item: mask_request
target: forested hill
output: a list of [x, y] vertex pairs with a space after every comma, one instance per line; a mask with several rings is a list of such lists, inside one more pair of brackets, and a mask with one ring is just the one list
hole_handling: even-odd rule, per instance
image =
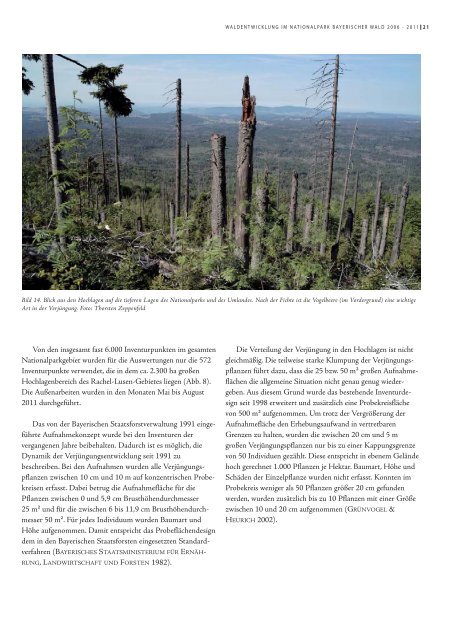
[[[367, 113], [340, 113], [338, 114], [335, 186], [340, 190], [353, 128], [358, 121], [358, 134], [354, 152], [355, 165], [360, 166], [362, 190], [373, 190], [378, 172], [390, 190], [407, 180], [412, 193], [420, 192], [420, 117], [408, 115]], [[272, 107], [256, 107], [257, 131], [255, 142], [255, 171], [280, 172], [284, 185], [286, 179], [288, 188], [291, 171], [296, 170], [300, 173], [302, 189], [310, 170], [316, 138], [316, 120], [312, 117], [313, 109], [292, 106]], [[169, 134], [174, 126], [174, 113], [172, 109], [150, 114], [148, 108], [138, 106], [129, 117], [121, 119], [121, 155], [125, 184], [133, 187], [134, 179], [141, 180], [145, 169], [149, 179], [164, 181], [171, 179], [174, 171], [174, 140]], [[237, 124], [240, 118], [240, 107], [200, 107], [185, 109], [183, 113], [184, 140], [190, 144], [192, 175], [201, 190], [208, 190], [210, 182], [210, 137], [213, 131], [226, 136], [226, 162], [227, 180], [233, 181], [236, 160]], [[45, 109], [23, 108], [23, 135], [24, 149], [30, 151], [36, 148], [37, 141], [48, 136]], [[113, 136], [113, 122], [106, 118], [104, 126], [107, 138]], [[95, 135], [89, 142], [95, 152], [97, 140]]]

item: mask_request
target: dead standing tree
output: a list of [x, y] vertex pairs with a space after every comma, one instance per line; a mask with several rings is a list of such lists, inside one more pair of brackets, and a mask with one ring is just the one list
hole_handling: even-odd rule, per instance
[[170, 235], [171, 239], [173, 242], [177, 240], [176, 228], [175, 209], [175, 205], [173, 201], [170, 201], [169, 206], [169, 215], [170, 231]]
[[378, 249], [378, 244], [376, 241], [376, 237], [378, 221], [379, 217], [381, 196], [382, 190], [382, 181], [378, 178], [376, 189], [375, 204], [374, 216], [373, 216], [371, 232], [371, 244], [373, 256], [375, 258], [377, 257]]
[[382, 231], [381, 235], [379, 248], [378, 253], [378, 259], [382, 259], [384, 255], [386, 247], [387, 234], [389, 221], [390, 217], [390, 205], [386, 204], [384, 208], [383, 218], [382, 223]]
[[189, 143], [186, 143], [186, 174], [185, 197], [185, 215], [187, 218], [190, 208], [190, 150]]
[[362, 261], [365, 259], [367, 247], [367, 241], [368, 233], [370, 218], [370, 211], [368, 207], [362, 221], [361, 235], [359, 247], [358, 252], [358, 259]]
[[[46, 105], [50, 155], [54, 188], [55, 202], [55, 210], [57, 223], [61, 224], [63, 217], [63, 205], [66, 200], [66, 194], [60, 183], [60, 175], [63, 168], [62, 156], [59, 144], [60, 142], [59, 132], [58, 113], [56, 99], [52, 54], [41, 54]], [[60, 241], [60, 246], [64, 249], [66, 245], [64, 236], [62, 233], [59, 237]]]
[[353, 201], [353, 205], [352, 209], [354, 218], [357, 218], [357, 213], [358, 193], [360, 174], [358, 170], [356, 174], [356, 179], [355, 183]]
[[171, 103], [176, 103], [176, 116], [175, 123], [176, 135], [175, 158], [175, 178], [174, 205], [174, 215], [175, 221], [180, 216], [181, 194], [181, 149], [182, 133], [181, 110], [182, 96], [181, 79], [176, 79], [175, 87], [164, 93], [165, 96], [169, 95], [170, 96], [164, 105], [164, 107]]
[[320, 255], [325, 255], [326, 251], [327, 236], [329, 228], [331, 199], [332, 196], [333, 174], [335, 151], [338, 95], [338, 86], [339, 76], [342, 71], [340, 67], [340, 60], [339, 55], [336, 55], [334, 61], [328, 61], [313, 74], [313, 81], [310, 89], [313, 90], [313, 94], [307, 98], [306, 102], [313, 96], [317, 97], [320, 101], [316, 108], [316, 113], [322, 113], [327, 107], [331, 105], [329, 145], [327, 168], [327, 178], [324, 196], [321, 230], [323, 236], [320, 243]]
[[253, 230], [251, 251], [250, 270], [252, 272], [258, 270], [261, 264], [263, 253], [263, 237], [269, 209], [269, 188], [266, 179], [265, 184], [256, 188], [256, 202], [255, 213], [253, 223]]
[[236, 173], [236, 192], [234, 228], [235, 240], [239, 259], [247, 266], [249, 261], [249, 236], [248, 221], [252, 192], [253, 168], [253, 146], [256, 128], [256, 120], [255, 109], [256, 101], [255, 97], [250, 95], [249, 77], [245, 75], [242, 93], [242, 115], [239, 130]]
[[398, 217], [395, 225], [394, 240], [390, 260], [390, 266], [394, 266], [397, 262], [399, 258], [401, 241], [405, 215], [406, 206], [409, 193], [408, 183], [404, 183], [403, 187], [400, 201]]
[[175, 177], [175, 216], [179, 217], [180, 213], [181, 193], [181, 102], [182, 98], [181, 85], [181, 79], [177, 79], [176, 84], [176, 154]]
[[294, 228], [296, 220], [297, 209], [298, 201], [298, 173], [294, 171], [292, 175], [291, 192], [290, 206], [288, 216], [287, 232], [286, 243], [286, 254], [292, 254], [293, 250], [293, 244]]
[[226, 171], [225, 168], [225, 157], [226, 137], [218, 134], [211, 135], [211, 155], [212, 175], [211, 198], [211, 222], [212, 236], [222, 239], [227, 219]]

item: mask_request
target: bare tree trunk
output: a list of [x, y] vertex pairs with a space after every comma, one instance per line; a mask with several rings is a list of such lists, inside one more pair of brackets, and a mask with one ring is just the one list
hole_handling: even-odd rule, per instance
[[231, 211], [230, 207], [229, 209], [228, 224], [228, 232], [231, 238], [234, 234], [234, 211]]
[[346, 215], [346, 218], [344, 232], [345, 237], [349, 240], [351, 240], [353, 230], [354, 218], [354, 214], [352, 209], [348, 208]]
[[236, 207], [234, 225], [235, 240], [237, 249], [237, 254], [241, 261], [247, 266], [249, 261], [249, 241], [248, 216], [250, 212], [250, 207], [252, 192], [253, 170], [253, 146], [256, 127], [255, 105], [257, 100], [250, 93], [249, 77], [245, 75], [242, 94], [242, 116], [239, 129], [236, 175]]
[[399, 258], [401, 241], [404, 222], [406, 205], [408, 197], [409, 191], [408, 185], [406, 182], [403, 186], [400, 202], [398, 217], [396, 223], [394, 236], [394, 240], [392, 250], [390, 261], [390, 266], [394, 266]]
[[356, 179], [354, 192], [353, 207], [353, 213], [356, 218], [357, 216], [357, 203], [358, 195], [359, 175], [359, 171], [357, 171], [356, 175]]
[[[43, 70], [43, 75], [46, 105], [50, 155], [54, 189], [55, 203], [55, 211], [57, 223], [61, 223], [63, 219], [63, 213], [62, 206], [66, 200], [65, 193], [60, 186], [60, 178], [59, 174], [63, 167], [61, 152], [58, 147], [60, 141], [59, 132], [58, 113], [56, 99], [53, 65], [53, 58], [52, 54], [41, 54]], [[64, 249], [65, 245], [64, 236], [60, 234], [60, 244]]]
[[369, 224], [369, 219], [370, 217], [368, 213], [364, 219], [363, 218], [362, 225], [361, 236], [358, 254], [358, 258], [362, 261], [365, 257]]
[[188, 143], [186, 143], [186, 179], [185, 202], [185, 212], [186, 218], [188, 214], [190, 209], [190, 148]]
[[386, 242], [387, 236], [388, 226], [390, 215], [390, 205], [386, 203], [384, 210], [382, 224], [382, 230], [379, 247], [378, 256], [379, 259], [382, 259], [384, 255], [386, 247]]
[[176, 228], [175, 209], [175, 205], [172, 201], [169, 204], [169, 212], [170, 232], [171, 240], [174, 241], [176, 240]]
[[379, 250], [381, 239], [382, 232], [381, 227], [379, 227], [376, 232], [375, 238], [375, 242], [373, 246], [373, 257], [376, 261], [378, 258]]
[[181, 193], [181, 101], [182, 97], [181, 84], [181, 79], [177, 79], [176, 84], [176, 156], [175, 179], [175, 217], [179, 217], [180, 213]]
[[333, 178], [333, 171], [335, 151], [336, 127], [338, 92], [339, 64], [339, 55], [336, 55], [332, 99], [331, 128], [329, 146], [328, 169], [327, 182], [323, 210], [322, 231], [324, 236], [320, 245], [320, 255], [325, 255], [326, 250], [327, 234], [329, 227], [330, 206], [331, 202]]
[[252, 238], [250, 269], [252, 271], [257, 270], [260, 266], [262, 258], [263, 249], [262, 245], [265, 225], [267, 217], [269, 204], [269, 190], [266, 184], [266, 186], [256, 188], [256, 206], [253, 229]]
[[286, 253], [292, 254], [293, 250], [293, 245], [294, 227], [296, 219], [297, 212], [298, 198], [298, 173], [294, 171], [292, 175], [291, 192], [290, 206], [288, 216], [287, 232], [286, 243]]
[[116, 183], [117, 201], [121, 203], [121, 184], [120, 177], [119, 154], [119, 145], [118, 128], [117, 117], [118, 116], [114, 115], [114, 123], [115, 145], [115, 156], [116, 178]]
[[382, 181], [378, 179], [376, 189], [375, 204], [374, 217], [373, 215], [371, 234], [371, 243], [373, 251], [373, 255], [375, 258], [375, 239], [379, 215], [381, 194], [382, 188]]
[[317, 225], [317, 213], [315, 210], [315, 203], [317, 187], [318, 169], [318, 147], [319, 139], [316, 146], [314, 159], [312, 163], [312, 171], [310, 188], [311, 192], [311, 201], [305, 206], [304, 217], [303, 245], [307, 247], [310, 243], [310, 233], [312, 225]]
[[306, 246], [309, 244], [310, 232], [311, 226], [314, 216], [314, 201], [305, 204], [304, 219], [303, 244]]
[[211, 223], [212, 235], [222, 239], [227, 219], [226, 176], [225, 163], [225, 157], [226, 137], [218, 134], [211, 135], [211, 147], [212, 151], [211, 155], [212, 175], [211, 200]]
[[101, 152], [102, 159], [103, 181], [103, 185], [104, 205], [109, 205], [109, 194], [107, 176], [106, 163], [104, 142], [103, 123], [101, 101], [99, 98], [99, 120], [100, 130]]
[[161, 183], [161, 209], [162, 225], [164, 228], [166, 223], [167, 217], [168, 208], [167, 206], [166, 187], [165, 182]]
[[342, 197], [340, 213], [336, 238], [336, 242], [339, 242], [344, 213], [346, 204], [347, 192], [348, 188], [351, 165], [352, 155], [354, 144], [355, 137], [357, 129], [357, 121], [356, 121], [352, 137], [349, 154], [346, 172], [345, 174], [343, 194]]

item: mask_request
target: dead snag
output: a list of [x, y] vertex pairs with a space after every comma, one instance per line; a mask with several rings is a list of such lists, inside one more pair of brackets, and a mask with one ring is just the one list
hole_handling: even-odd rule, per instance
[[354, 218], [354, 214], [352, 209], [350, 206], [347, 210], [346, 215], [346, 219], [345, 223], [344, 232], [345, 237], [349, 240], [351, 240], [353, 229]]
[[382, 230], [380, 226], [376, 231], [375, 242], [373, 246], [373, 256], [376, 261], [378, 258], [379, 249], [381, 240]]
[[340, 66], [339, 55], [336, 55], [335, 62], [335, 67], [333, 75], [332, 105], [331, 116], [331, 125], [329, 145], [328, 167], [327, 182], [325, 194], [323, 210], [322, 229], [324, 236], [320, 244], [320, 255], [325, 255], [326, 249], [327, 235], [329, 227], [330, 208], [332, 193], [334, 160], [335, 152], [336, 128], [338, 93], [338, 82]]
[[304, 219], [303, 244], [305, 246], [309, 245], [309, 241], [311, 225], [314, 219], [314, 201], [305, 204]]
[[367, 211], [366, 217], [363, 219], [362, 224], [361, 236], [360, 241], [358, 255], [359, 260], [364, 260], [366, 254], [367, 242], [368, 231], [369, 225], [369, 220], [370, 216]]
[[386, 203], [384, 210], [382, 224], [382, 230], [379, 247], [378, 256], [379, 260], [383, 258], [385, 252], [388, 226], [390, 215], [390, 205]]
[[246, 266], [249, 261], [249, 238], [248, 221], [252, 192], [253, 166], [253, 147], [256, 125], [255, 105], [256, 101], [255, 97], [250, 95], [249, 77], [245, 75], [242, 94], [242, 116], [239, 128], [236, 174], [236, 189], [234, 231], [238, 257]]
[[290, 255], [293, 251], [293, 244], [294, 228], [296, 220], [298, 200], [298, 173], [294, 171], [292, 175], [291, 192], [290, 206], [288, 216], [287, 232], [286, 243], [286, 253]]
[[377, 255], [376, 238], [377, 227], [379, 216], [380, 204], [382, 188], [382, 181], [378, 179], [376, 189], [375, 204], [374, 215], [372, 220], [371, 237], [371, 243], [373, 255], [374, 259]]
[[267, 185], [265, 185], [256, 189], [256, 203], [255, 214], [253, 224], [252, 242], [251, 253], [250, 270], [253, 271], [257, 270], [260, 266], [263, 252], [263, 238], [269, 205], [269, 190]]
[[189, 143], [186, 143], [186, 168], [185, 203], [185, 215], [187, 218], [190, 208], [190, 150]]
[[390, 261], [390, 266], [394, 266], [399, 258], [403, 227], [404, 225], [405, 212], [409, 191], [407, 182], [403, 187], [400, 201], [398, 217], [396, 223], [394, 236], [394, 240], [392, 249]]
[[353, 206], [353, 212], [354, 216], [357, 216], [357, 203], [358, 195], [359, 175], [359, 171], [357, 171], [356, 175], [356, 179], [354, 191]]
[[175, 178], [175, 217], [180, 216], [181, 192], [181, 101], [182, 97], [181, 84], [181, 79], [177, 79], [176, 84], [176, 155]]
[[165, 200], [164, 191], [164, 187], [163, 183], [161, 183], [160, 188], [160, 213], [162, 224], [163, 226], [165, 223], [166, 213]]
[[224, 135], [214, 134], [211, 137], [211, 155], [212, 175], [211, 198], [211, 223], [212, 235], [222, 239], [227, 219], [226, 173], [225, 166], [225, 156], [226, 138]]
[[169, 212], [170, 232], [171, 240], [174, 241], [176, 240], [176, 229], [175, 208], [175, 203], [170, 201], [169, 206]]
[[[41, 54], [42, 63], [47, 119], [50, 155], [55, 202], [55, 212], [57, 223], [60, 224], [63, 219], [63, 205], [67, 199], [66, 193], [64, 188], [60, 181], [60, 175], [64, 165], [63, 164], [62, 155], [60, 147], [60, 139], [58, 117], [58, 112], [56, 99], [53, 64], [53, 54]], [[66, 244], [64, 235], [60, 234], [59, 238], [61, 249], [65, 249]]]

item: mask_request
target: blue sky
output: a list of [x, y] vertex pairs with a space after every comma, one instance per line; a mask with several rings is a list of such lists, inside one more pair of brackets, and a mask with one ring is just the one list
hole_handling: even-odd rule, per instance
[[[166, 100], [164, 93], [179, 76], [182, 80], [184, 106], [236, 106], [240, 104], [243, 76], [249, 74], [252, 92], [257, 97], [257, 104], [265, 106], [304, 105], [309, 92], [303, 90], [310, 85], [312, 73], [331, 55], [179, 55], [107, 55], [65, 54], [88, 66], [102, 62], [107, 65], [125, 64], [119, 81], [129, 85], [127, 93], [138, 107], [146, 105], [161, 106]], [[339, 111], [369, 111], [420, 115], [420, 55], [362, 55], [341, 55], [340, 59], [345, 71], [340, 79]], [[80, 69], [69, 62], [55, 56], [54, 61], [58, 104], [69, 104], [72, 100], [72, 90], [76, 89], [86, 108], [95, 104], [89, 93], [90, 89], [79, 82], [77, 75]], [[24, 106], [40, 106], [44, 104], [40, 63], [22, 61], [35, 85], [35, 90], [23, 100]], [[308, 106], [315, 106], [315, 102], [310, 102]]]

